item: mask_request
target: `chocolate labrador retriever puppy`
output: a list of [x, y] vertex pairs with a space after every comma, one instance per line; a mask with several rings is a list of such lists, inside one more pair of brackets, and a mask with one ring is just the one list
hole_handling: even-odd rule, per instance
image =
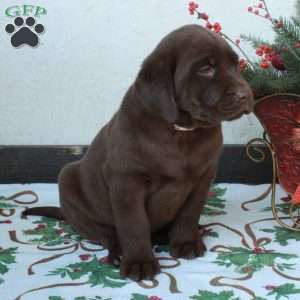
[[121, 255], [121, 274], [135, 280], [154, 277], [159, 271], [159, 264], [152, 251], [151, 238], [167, 235], [172, 257], [180, 258], [190, 258], [204, 255], [205, 247], [198, 230], [199, 218], [206, 199], [209, 188], [214, 179], [222, 146], [221, 122], [233, 120], [252, 110], [253, 100], [250, 88], [240, 74], [238, 57], [224, 40], [220, 36], [197, 25], [187, 25], [167, 35], [150, 55], [146, 58], [134, 83], [128, 90], [118, 111], [100, 131], [84, 156], [80, 161], [66, 165], [59, 175], [60, 208], [35, 208], [25, 211], [24, 215], [43, 215], [64, 219], [69, 223], [85, 238], [99, 242], [109, 249], [111, 258]]

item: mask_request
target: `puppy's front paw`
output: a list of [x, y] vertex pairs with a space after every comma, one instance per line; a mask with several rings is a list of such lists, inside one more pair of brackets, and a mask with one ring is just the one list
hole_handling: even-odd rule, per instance
[[175, 243], [170, 245], [170, 253], [172, 257], [176, 258], [180, 258], [191, 259], [197, 257], [203, 256], [204, 254], [207, 249], [205, 245], [202, 240], [203, 239], [198, 239], [194, 241], [190, 241]]
[[125, 277], [129, 277], [131, 280], [135, 281], [139, 281], [145, 279], [153, 279], [155, 275], [159, 273], [160, 271], [160, 267], [158, 261], [154, 256], [153, 258], [149, 260], [139, 261], [134, 261], [128, 262], [125, 260], [121, 261], [120, 272], [121, 276]]

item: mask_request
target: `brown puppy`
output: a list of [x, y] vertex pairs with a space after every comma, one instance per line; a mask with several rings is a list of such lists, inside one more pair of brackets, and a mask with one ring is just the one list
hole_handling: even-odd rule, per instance
[[103, 127], [92, 143], [82, 160], [69, 164], [63, 168], [59, 176], [59, 186], [61, 209], [43, 210], [39, 208], [28, 210], [24, 214], [42, 214], [66, 219], [83, 237], [99, 242], [110, 250], [112, 256], [122, 255], [121, 266], [121, 274], [136, 280], [153, 277], [159, 270], [158, 262], [152, 252], [151, 236], [167, 233], [172, 256], [177, 257], [190, 258], [203, 255], [205, 247], [198, 233], [198, 222], [209, 188], [215, 177], [218, 159], [222, 145], [221, 121], [237, 119], [244, 113], [248, 113], [252, 110], [253, 102], [251, 90], [240, 74], [238, 57], [221, 37], [197, 25], [188, 25], [168, 34], [144, 62], [136, 80], [126, 93], [120, 108], [108, 124]]

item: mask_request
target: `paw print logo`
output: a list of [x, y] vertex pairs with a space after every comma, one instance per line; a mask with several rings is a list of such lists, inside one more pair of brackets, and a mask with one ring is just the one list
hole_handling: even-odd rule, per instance
[[34, 47], [38, 45], [39, 41], [39, 34], [43, 33], [45, 29], [44, 30], [44, 26], [41, 24], [36, 24], [36, 20], [32, 17], [28, 17], [25, 21], [22, 17], [16, 17], [14, 20], [14, 24], [7, 24], [5, 28], [5, 31], [9, 34], [11, 34], [11, 42], [12, 46], [17, 47], [22, 46], [20, 45], [26, 44], [32, 47]]

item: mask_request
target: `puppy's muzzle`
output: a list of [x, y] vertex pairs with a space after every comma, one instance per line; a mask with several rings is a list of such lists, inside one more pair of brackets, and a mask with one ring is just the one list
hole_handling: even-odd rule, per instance
[[240, 117], [244, 114], [250, 114], [253, 110], [254, 102], [252, 93], [250, 89], [246, 88], [247, 89], [238, 89], [229, 93], [226, 94], [226, 99], [227, 99], [220, 108], [220, 110], [224, 116], [226, 120], [230, 120], [235, 119]]

